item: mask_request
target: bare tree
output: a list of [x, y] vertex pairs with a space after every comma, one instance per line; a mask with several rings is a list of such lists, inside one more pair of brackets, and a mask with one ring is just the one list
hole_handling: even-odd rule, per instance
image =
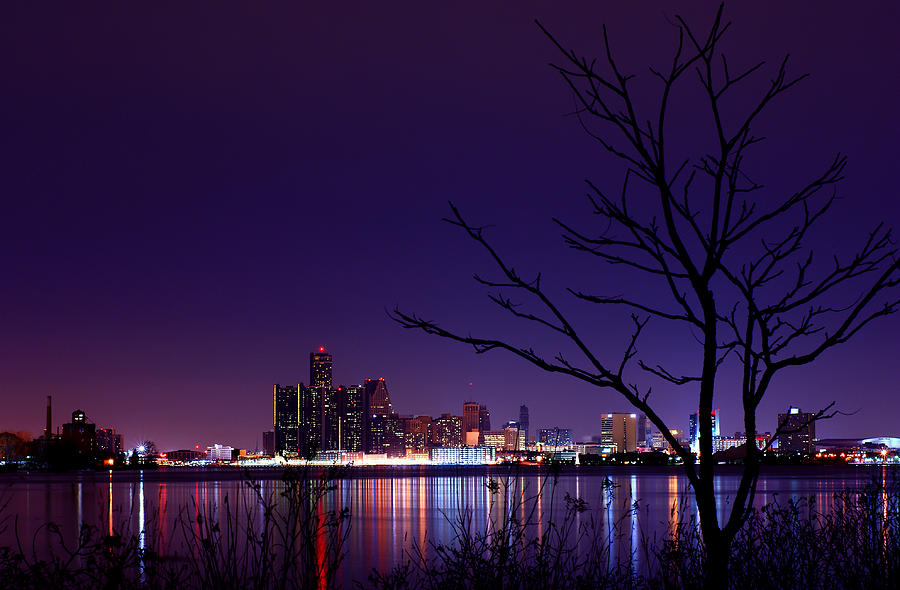
[[[562, 55], [561, 64], [552, 65], [574, 94], [582, 126], [613, 158], [625, 164], [624, 181], [615, 195], [588, 180], [590, 205], [600, 224], [592, 232], [555, 219], [568, 246], [610, 264], [624, 266], [662, 282], [668, 295], [669, 307], [635, 296], [607, 296], [566, 289], [577, 300], [630, 311], [634, 328], [620, 358], [601, 358], [541, 283], [541, 276], [522, 278], [488, 241], [483, 227], [469, 223], [452, 203], [449, 221], [482, 246], [498, 268], [498, 278], [474, 278], [491, 291], [489, 298], [507, 313], [565, 337], [580, 353], [582, 361], [570, 361], [561, 353], [551, 358], [502, 338], [480, 337], [451, 331], [411, 313], [395, 310], [392, 315], [402, 326], [472, 345], [478, 354], [501, 348], [547, 371], [561, 373], [602, 388], [613, 389], [649, 418], [682, 460], [698, 506], [706, 554], [706, 576], [711, 585], [727, 584], [729, 549], [752, 504], [759, 473], [756, 413], [776, 374], [786, 368], [810, 363], [835, 346], [847, 341], [872, 321], [897, 311], [900, 264], [887, 228], [877, 225], [850, 257], [818, 262], [808, 242], [810, 231], [835, 202], [834, 185], [842, 179], [846, 158], [837, 154], [823, 172], [788, 195], [762, 195], [763, 186], [751, 180], [745, 169], [745, 155], [762, 140], [751, 131], [765, 108], [806, 76], [789, 77], [786, 56], [742, 116], [733, 117], [734, 89], [765, 69], [764, 61], [737, 73], [731, 70], [720, 46], [729, 24], [723, 21], [720, 7], [708, 32], [702, 36], [677, 16], [678, 43], [667, 69], [649, 69], [659, 84], [658, 103], [649, 117], [641, 116], [630, 81], [634, 78], [620, 69], [603, 28], [604, 60], [587, 59], [564, 47], [538, 23]], [[712, 456], [712, 422], [717, 376], [724, 361], [738, 363], [744, 428], [748, 443], [742, 478], [729, 515], [719, 522], [714, 487], [715, 463], [704, 459]], [[697, 83], [710, 117], [715, 146], [709, 153], [677, 161], [667, 152], [667, 128], [674, 88]], [[650, 319], [687, 326], [698, 346], [698, 373], [683, 374], [637, 356], [642, 332]], [[648, 383], [656, 379], [697, 392], [700, 461], [672, 435], [666, 421], [655, 411]], [[501, 293], [501, 289], [521, 295], [532, 307]], [[833, 404], [816, 412], [815, 419], [831, 416]], [[631, 381], [633, 375], [644, 375], [642, 386]], [[742, 101], [752, 92], [742, 87]]]

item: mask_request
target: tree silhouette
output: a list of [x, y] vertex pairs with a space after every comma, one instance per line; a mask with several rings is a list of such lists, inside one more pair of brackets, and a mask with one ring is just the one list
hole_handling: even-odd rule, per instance
[[[630, 311], [634, 327], [620, 357], [604, 359], [585, 340], [572, 319], [542, 285], [540, 273], [533, 279], [522, 278], [487, 239], [484, 227], [470, 223], [452, 203], [449, 221], [482, 246], [498, 269], [498, 278], [474, 277], [477, 282], [491, 290], [490, 300], [513, 316], [563, 336], [583, 357], [578, 363], [558, 353], [553, 359], [503, 338], [481, 337], [448, 330], [417, 315], [395, 309], [391, 316], [403, 326], [471, 345], [478, 354], [501, 348], [545, 370], [564, 374], [599, 387], [615, 390], [647, 416], [681, 458], [697, 502], [706, 554], [706, 574], [709, 585], [727, 585], [729, 548], [752, 506], [759, 472], [756, 413], [776, 374], [789, 367], [810, 364], [828, 350], [850, 339], [872, 321], [897, 311], [900, 264], [888, 229], [879, 224], [863, 240], [855, 254], [821, 263], [812, 253], [810, 231], [835, 202], [834, 185], [841, 180], [847, 159], [839, 154], [816, 176], [788, 195], [769, 195], [745, 170], [746, 156], [763, 139], [753, 134], [753, 126], [768, 106], [806, 76], [789, 77], [786, 56], [741, 116], [734, 114], [752, 93], [744, 87], [766, 66], [762, 61], [740, 72], [732, 71], [719, 45], [729, 26], [720, 6], [706, 35], [700, 35], [677, 16], [678, 45], [666, 70], [649, 69], [659, 84], [656, 107], [649, 116], [643, 116], [630, 81], [635, 77], [620, 70], [603, 27], [604, 59], [588, 59], [566, 49], [538, 23], [561, 54], [561, 63], [553, 66], [574, 94], [580, 124], [607, 153], [625, 165], [624, 181], [614, 194], [588, 180], [590, 208], [598, 222], [592, 231], [555, 219], [568, 246], [611, 265], [621, 265], [661, 283], [669, 301], [665, 306], [636, 294], [607, 296], [570, 288], [566, 292], [577, 300]], [[712, 421], [717, 377], [724, 362], [737, 362], [747, 453], [738, 490], [727, 516], [720, 523], [716, 509], [714, 461], [702, 460], [712, 456]], [[677, 160], [668, 151], [667, 122], [671, 120], [674, 89], [697, 83], [710, 117], [715, 146], [710, 152]], [[650, 319], [685, 326], [697, 348], [699, 371], [687, 374], [637, 356], [642, 332]], [[658, 379], [697, 394], [700, 461], [672, 435], [664, 419], [655, 411], [649, 383]], [[815, 420], [832, 415], [833, 403], [814, 414]], [[502, 290], [524, 296], [524, 303], [503, 294]]]

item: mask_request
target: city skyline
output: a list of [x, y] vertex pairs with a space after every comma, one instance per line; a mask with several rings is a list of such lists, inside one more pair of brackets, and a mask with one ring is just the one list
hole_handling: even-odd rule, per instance
[[[572, 97], [547, 64], [559, 55], [533, 23], [536, 17], [564, 43], [588, 55], [600, 54], [599, 24], [608, 23], [616, 52], [637, 68], [667, 60], [672, 46], [671, 5], [636, 8], [625, 3], [559, 7], [529, 2], [516, 6], [420, 6], [294, 7], [264, 11], [254, 7], [220, 7], [213, 16], [201, 7], [62, 7], [50, 13], [27, 5], [8, 6], [1, 25], [8, 89], [4, 116], [5, 212], [0, 221], [2, 335], [0, 339], [0, 430], [42, 430], [46, 395], [64, 412], [81, 407], [98, 424], [115, 426], [130, 445], [149, 438], [173, 450], [218, 442], [256, 447], [271, 414], [271, 385], [303, 382], [309, 352], [324, 346], [340, 358], [332, 383], [357, 384], [362, 376], [388, 378], [394, 405], [434, 417], [472, 398], [489, 407], [497, 425], [516, 419], [522, 402], [530, 408], [531, 432], [558, 423], [584, 438], [600, 434], [600, 414], [632, 410], [616, 396], [524, 366], [501, 352], [484, 355], [399, 328], [384, 311], [400, 305], [459, 328], [487, 325], [551, 349], [557, 342], [498, 319], [470, 275], [486, 268], [476, 248], [441, 221], [451, 199], [475, 222], [489, 226], [496, 244], [529, 273], [540, 271], [561, 290], [577, 272], [550, 218], [576, 220], [587, 213], [583, 180], [607, 175], [606, 162], [572, 116]], [[762, 121], [769, 139], [756, 162], [775, 190], [793, 186], [841, 151], [851, 158], [833, 215], [817, 239], [826, 260], [845, 234], [855, 243], [879, 220], [899, 229], [900, 209], [890, 173], [900, 127], [894, 101], [900, 82], [895, 66], [897, 6], [767, 2], [725, 7], [735, 64], [761, 57], [775, 63], [788, 51], [792, 72], [811, 74]], [[766, 431], [790, 405], [812, 411], [833, 400], [845, 414], [815, 427], [820, 437], [897, 436], [900, 390], [890, 364], [900, 331], [896, 315], [874, 325], [818, 363], [781, 377], [759, 410]], [[619, 354], [626, 326], [587, 316], [601, 351]], [[680, 368], [693, 360], [668, 333], [655, 333], [645, 347]], [[689, 402], [663, 388], [657, 392], [661, 414], [680, 428], [688, 427]], [[722, 433], [741, 431], [734, 392], [722, 391], [714, 403], [723, 411]], [[678, 8], [703, 27], [718, 3], [700, 2]], [[692, 129], [691, 108], [676, 130]]]

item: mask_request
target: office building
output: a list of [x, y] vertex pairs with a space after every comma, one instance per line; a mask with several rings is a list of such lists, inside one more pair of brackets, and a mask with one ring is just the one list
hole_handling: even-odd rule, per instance
[[263, 446], [263, 454], [270, 456], [274, 456], [275, 452], [275, 440], [274, 431], [264, 431], [262, 436]]
[[525, 442], [526, 446], [528, 442], [529, 430], [529, 408], [524, 404], [520, 406], [519, 417], [519, 427], [522, 432]]
[[338, 388], [338, 402], [340, 418], [339, 425], [339, 446], [340, 450], [352, 452], [360, 452], [365, 450], [367, 417], [365, 388], [360, 385], [351, 386]]
[[538, 434], [538, 442], [543, 446], [555, 448], [573, 446], [574, 442], [571, 429], [564, 429], [557, 427], [551, 428], [539, 429]]
[[317, 452], [323, 448], [323, 404], [327, 387], [306, 387], [301, 382], [298, 386], [299, 410], [299, 452], [302, 457], [314, 457]]
[[[692, 452], [699, 454], [699, 437], [700, 433], [699, 416], [699, 412], [693, 412], [689, 418], [689, 443]], [[720, 436], [720, 411], [717, 409], [711, 411], [712, 427], [712, 436], [716, 437]]]
[[108, 455], [117, 456], [123, 452], [123, 438], [121, 434], [117, 434], [113, 428], [96, 428], [96, 447], [98, 452]]
[[63, 424], [62, 431], [62, 440], [73, 444], [78, 453], [83, 454], [92, 454], [96, 449], [96, 428], [95, 424], [88, 422], [83, 410], [75, 410], [72, 414], [72, 422]]
[[319, 347], [318, 351], [310, 353], [310, 374], [309, 383], [310, 387], [332, 389], [332, 355], [325, 352], [325, 347]]
[[431, 446], [432, 436], [432, 417], [423, 415], [415, 417], [406, 417], [402, 419], [403, 424], [405, 448], [418, 452], [422, 452]]
[[461, 447], [463, 443], [462, 428], [462, 417], [444, 413], [440, 417], [433, 420], [432, 427], [432, 447]]
[[491, 429], [490, 413], [485, 405], [479, 405], [478, 416], [478, 427], [479, 431], [483, 432]]
[[802, 412], [799, 408], [790, 407], [787, 413], [778, 413], [778, 430], [782, 432], [779, 436], [779, 444], [778, 448], [780, 453], [815, 454], [815, 414]]
[[207, 460], [215, 462], [231, 462], [233, 458], [233, 447], [224, 445], [214, 444], [214, 445], [207, 447]]
[[395, 435], [396, 427], [391, 420], [392, 408], [388, 391], [384, 378], [376, 379], [365, 379], [364, 388], [366, 393], [367, 415], [366, 452], [373, 453], [387, 453], [392, 444]]
[[273, 394], [273, 408], [274, 454], [290, 457], [297, 456], [300, 445], [299, 436], [300, 406], [299, 391], [302, 386], [282, 386], [275, 383]]
[[495, 462], [496, 458], [496, 451], [494, 447], [482, 446], [484, 447], [469, 447], [451, 448], [437, 447], [430, 450], [429, 455], [432, 462], [436, 464], [465, 465], [478, 465]]
[[476, 402], [465, 402], [463, 405], [462, 428], [463, 433], [475, 431], [479, 431], [479, 413], [480, 405]]
[[322, 386], [317, 388], [319, 392], [319, 398], [321, 401], [321, 445], [318, 449], [327, 451], [340, 450], [340, 417], [341, 419], [338, 396], [339, 390]]
[[609, 413], [601, 415], [601, 430], [600, 443], [603, 448], [607, 448], [612, 452], [636, 452], [638, 448], [646, 445], [646, 419], [643, 414], [631, 413]]

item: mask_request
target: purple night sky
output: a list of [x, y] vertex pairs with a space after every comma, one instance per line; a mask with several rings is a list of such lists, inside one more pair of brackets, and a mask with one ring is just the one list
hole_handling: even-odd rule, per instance
[[[255, 448], [272, 422], [272, 383], [308, 382], [308, 353], [323, 344], [334, 356], [335, 385], [385, 376], [396, 412], [413, 414], [460, 413], [467, 398], [488, 404], [495, 424], [517, 418], [520, 403], [530, 406], [532, 427], [572, 427], [578, 440], [600, 432], [598, 413], [629, 408], [617, 395], [533, 368], [501, 351], [477, 356], [468, 347], [400, 328], [385, 313], [394, 306], [478, 335], [508, 334], [518, 342], [555, 350], [544, 331], [506, 319], [471, 279], [472, 272], [491, 274], [487, 258], [459, 230], [441, 222], [451, 199], [473, 223], [493, 225], [489, 238], [526, 275], [540, 271], [555, 293], [584, 284], [615, 294], [644, 286], [619, 282], [619, 271], [567, 250], [550, 218], [590, 223], [584, 179], [618, 188], [621, 171], [570, 115], [573, 97], [547, 64], [560, 56], [532, 21], [537, 18], [566, 45], [588, 55], [601, 54], [600, 27], [605, 22], [624, 67], [647, 77], [647, 64], [666, 64], [676, 39], [673, 3], [334, 3], [286, 4], [114, 3], [7, 4], [0, 15], [3, 85], [0, 334], [0, 429], [41, 431], [46, 394], [54, 395], [55, 425], [82, 407], [91, 421], [123, 432], [127, 446], [150, 437], [164, 450], [216, 443]], [[756, 178], [777, 193], [813, 176], [839, 151], [850, 157], [838, 204], [816, 244], [825, 259], [837, 248], [854, 245], [880, 220], [900, 230], [896, 176], [900, 81], [897, 3], [737, 2], [727, 6], [729, 56], [734, 66], [791, 55], [792, 71], [812, 76], [772, 106], [757, 131], [769, 138], [756, 152]], [[900, 388], [896, 373], [900, 316], [890, 316], [811, 366], [782, 373], [761, 408], [760, 429], [774, 430], [776, 413], [791, 404], [811, 411], [834, 399], [843, 411], [859, 412], [818, 425], [819, 437], [900, 435]], [[563, 297], [599, 350], [619, 353], [629, 324]], [[640, 351], [689, 372], [696, 355], [660, 323]], [[654, 388], [661, 414], [676, 428], [685, 428], [697, 396]], [[674, 128], [689, 146], [704, 124], [698, 98], [685, 95]], [[725, 379], [718, 394], [723, 434], [741, 430], [736, 394]], [[702, 30], [712, 18], [716, 2], [685, 2], [681, 13]], [[758, 90], [768, 79], [768, 71], [746, 87]]]

